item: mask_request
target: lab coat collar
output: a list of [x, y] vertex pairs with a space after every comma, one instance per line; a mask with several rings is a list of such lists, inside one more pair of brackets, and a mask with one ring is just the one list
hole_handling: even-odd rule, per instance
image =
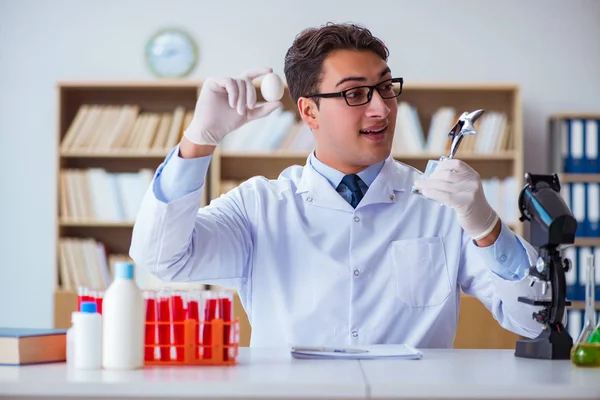
[[[320, 161], [316, 156], [314, 150], [309, 156], [308, 160], [313, 169], [315, 170], [326, 178], [334, 188], [338, 188], [339, 185], [344, 177], [344, 173], [333, 168]], [[370, 187], [380, 171], [385, 161], [385, 159], [379, 163], [372, 165], [357, 173], [357, 174], [367, 187]]]
[[[357, 207], [357, 209], [361, 208], [370, 204], [385, 203], [391, 203], [396, 201], [396, 192], [402, 192], [407, 190], [413, 184], [409, 181], [411, 173], [408, 166], [395, 161], [391, 154], [385, 161], [379, 173]], [[311, 166], [308, 157], [307, 161], [303, 169], [301, 178], [296, 190], [296, 194], [302, 194], [306, 201], [316, 206], [334, 209], [355, 211], [350, 205], [331, 185], [327, 179], [320, 174]]]

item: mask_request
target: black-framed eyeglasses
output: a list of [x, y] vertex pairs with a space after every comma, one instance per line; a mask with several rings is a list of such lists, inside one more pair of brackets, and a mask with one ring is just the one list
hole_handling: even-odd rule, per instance
[[317, 93], [304, 96], [310, 98], [314, 97], [329, 98], [343, 97], [349, 106], [358, 106], [366, 104], [370, 102], [372, 98], [373, 90], [376, 90], [383, 99], [389, 99], [397, 97], [402, 93], [403, 78], [391, 78], [371, 86], [366, 85], [349, 88], [340, 92], [326, 93]]

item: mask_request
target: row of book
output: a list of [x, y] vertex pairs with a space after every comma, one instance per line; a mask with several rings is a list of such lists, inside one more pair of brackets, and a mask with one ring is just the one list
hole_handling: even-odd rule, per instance
[[[142, 169], [138, 172], [124, 173], [112, 173], [100, 168], [90, 168], [88, 169], [65, 169], [60, 171], [60, 192], [59, 201], [61, 218], [70, 221], [123, 222], [133, 222], [137, 216], [143, 197], [151, 184], [154, 172], [149, 169]], [[484, 179], [482, 183], [487, 200], [506, 223], [513, 224], [518, 221], [517, 206], [519, 190], [516, 178], [512, 177]], [[220, 184], [220, 195], [227, 192], [242, 182], [234, 180], [223, 180]], [[202, 203], [207, 203], [205, 198]]]
[[[193, 116], [193, 110], [186, 111], [181, 105], [168, 112], [156, 112], [142, 111], [138, 105], [107, 105], [83, 104], [78, 110], [61, 142], [61, 152], [78, 151], [90, 153], [104, 153], [110, 151], [153, 151], [164, 153], [174, 147], [180, 140], [184, 130], [189, 124]], [[251, 121], [225, 137], [220, 146], [225, 150], [253, 152], [277, 151], [306, 152], [314, 149], [314, 139], [310, 128], [299, 119], [294, 111], [279, 109], [264, 118]], [[432, 117], [427, 136], [424, 133], [416, 107], [406, 102], [400, 102], [396, 119], [395, 137], [393, 146], [394, 152], [404, 154], [430, 153], [443, 154], [449, 150], [448, 132], [462, 114], [451, 107], [440, 107]], [[488, 111], [475, 124], [477, 134], [463, 139], [460, 152], [467, 153], [489, 154], [513, 149], [510, 126], [504, 113]]]
[[[60, 287], [65, 290], [74, 290], [78, 287], [84, 286], [100, 290], [105, 289], [112, 280], [115, 262], [124, 261], [132, 262], [129, 256], [121, 254], [108, 254], [108, 250], [104, 244], [92, 238], [62, 237], [59, 241], [58, 258]], [[587, 246], [575, 247], [571, 246], [563, 250], [563, 257], [571, 261], [571, 269], [566, 273], [567, 298], [572, 301], [585, 301], [585, 290], [587, 279], [587, 272], [586, 261], [588, 256], [593, 256], [595, 260], [600, 260], [600, 246], [591, 247]], [[156, 288], [166, 285], [144, 269], [136, 268], [136, 281], [141, 288]], [[600, 301], [600, 268], [595, 267], [595, 275], [591, 277], [595, 287], [595, 301]]]
[[265, 117], [251, 121], [224, 137], [220, 145], [223, 150], [239, 152], [271, 152], [275, 151], [286, 152], [298, 152], [307, 153], [314, 148], [314, 140], [312, 132], [308, 126], [301, 121], [298, 121], [295, 113], [288, 110], [278, 109]]
[[[133, 262], [127, 255], [117, 254], [108, 254], [107, 248], [103, 243], [91, 238], [62, 237], [59, 241], [58, 257], [59, 265], [60, 286], [66, 290], [74, 290], [78, 287], [85, 286], [100, 290], [105, 289], [111, 282], [114, 270], [114, 264], [119, 261]], [[571, 269], [566, 273], [567, 296], [570, 301], [585, 301], [585, 290], [587, 279], [586, 261], [588, 256], [593, 256], [595, 260], [600, 260], [600, 246], [590, 247], [586, 246], [576, 247], [571, 246], [563, 250], [563, 257], [571, 261]], [[150, 288], [161, 287], [163, 283], [144, 269], [136, 269], [136, 281], [141, 288]], [[592, 278], [595, 286], [595, 301], [600, 301], [600, 268], [596, 267], [595, 274]]]
[[[309, 127], [298, 119], [293, 111], [277, 110], [266, 117], [248, 123], [226, 136], [221, 143], [222, 150], [242, 152], [310, 152], [315, 144], [313, 135]], [[450, 148], [449, 131], [460, 116], [452, 107], [443, 107], [436, 111], [432, 118], [428, 133], [424, 134], [416, 108], [405, 102], [400, 102], [398, 110], [394, 135], [393, 152], [399, 154], [446, 154]], [[485, 113], [475, 124], [477, 134], [465, 137], [461, 143], [460, 150], [461, 154], [491, 154], [511, 150], [514, 146], [509, 123], [504, 113], [490, 111]]]
[[62, 140], [60, 148], [62, 152], [77, 151], [92, 153], [102, 153], [112, 151], [154, 151], [164, 153], [171, 149], [180, 141], [183, 131], [189, 124], [193, 116], [193, 111], [186, 111], [181, 105], [169, 112], [152, 112], [142, 111], [138, 105], [105, 105], [83, 104], [78, 110]]
[[485, 196], [489, 204], [497, 213], [504, 223], [511, 225], [519, 223], [518, 197], [521, 189], [516, 178], [516, 177], [499, 178], [482, 179], [482, 185]]
[[122, 261], [128, 258], [124, 255], [108, 255], [106, 245], [91, 238], [72, 238], [66, 237], [59, 239], [58, 252], [59, 280], [61, 288], [65, 290], [75, 290], [81, 286], [87, 286], [99, 290], [106, 289], [110, 283], [112, 274], [111, 267], [118, 261]]
[[593, 256], [595, 268], [595, 274], [591, 278], [594, 284], [595, 297], [595, 301], [600, 301], [600, 266], [597, 264], [600, 259], [600, 246], [572, 246], [567, 248], [562, 251], [562, 257], [570, 260], [572, 268], [567, 272], [565, 277], [567, 288], [567, 298], [572, 301], [585, 301], [585, 291], [587, 279], [587, 260], [589, 256]]
[[600, 173], [600, 118], [596, 119], [590, 118], [561, 118], [552, 120], [551, 125], [551, 135], [554, 149], [553, 154], [553, 163], [552, 168], [557, 172], [584, 174], [588, 173], [592, 174], [596, 173]]
[[78, 221], [86, 220], [104, 222], [134, 222], [144, 195], [149, 188], [155, 172], [149, 169], [142, 169], [137, 172], [117, 173], [112, 173], [100, 168], [91, 168], [87, 169], [64, 169], [60, 171], [60, 189], [59, 201], [61, 218]]
[[569, 183], [561, 182], [561, 195], [567, 205], [571, 210], [578, 224], [576, 236], [581, 237], [600, 237], [600, 183], [596, 182], [575, 182]]
[[[397, 115], [393, 149], [395, 153], [419, 154], [424, 152], [434, 154], [447, 154], [450, 149], [451, 141], [448, 135], [451, 129], [455, 125], [462, 113], [451, 107], [440, 107], [433, 115], [426, 136], [416, 107], [406, 102], [400, 102]], [[486, 111], [474, 124], [476, 134], [463, 137], [459, 149], [460, 153], [491, 154], [514, 149], [514, 145], [509, 122], [505, 113], [493, 111]]]
[[[64, 290], [73, 291], [80, 287], [86, 287], [103, 292], [110, 284], [114, 276], [114, 267], [116, 263], [122, 261], [133, 262], [128, 255], [110, 253], [105, 244], [93, 238], [63, 237], [59, 239], [58, 254], [58, 261], [59, 287]], [[135, 266], [135, 281], [141, 289], [158, 289], [162, 287], [181, 288], [193, 288], [204, 289], [205, 285], [193, 283], [163, 282], [146, 270]]]

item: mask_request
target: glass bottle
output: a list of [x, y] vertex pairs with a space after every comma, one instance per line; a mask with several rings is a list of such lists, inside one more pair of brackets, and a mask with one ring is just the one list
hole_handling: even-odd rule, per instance
[[572, 363], [578, 366], [592, 367], [596, 366], [600, 367], [600, 342], [593, 342], [595, 336], [596, 322], [594, 305], [595, 303], [594, 283], [595, 275], [594, 256], [590, 254], [586, 258], [585, 268], [586, 268], [585, 305], [585, 322], [582, 330], [578, 338], [573, 347], [571, 354], [571, 359]]
[[588, 340], [588, 343], [595, 343], [600, 344], [600, 321], [599, 321], [594, 331], [590, 336]]

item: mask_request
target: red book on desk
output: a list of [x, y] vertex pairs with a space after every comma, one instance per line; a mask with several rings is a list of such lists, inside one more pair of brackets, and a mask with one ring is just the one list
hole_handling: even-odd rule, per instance
[[0, 328], [0, 365], [22, 365], [53, 362], [62, 362], [66, 361], [66, 330], [60, 329], [43, 329], [21, 328]]

